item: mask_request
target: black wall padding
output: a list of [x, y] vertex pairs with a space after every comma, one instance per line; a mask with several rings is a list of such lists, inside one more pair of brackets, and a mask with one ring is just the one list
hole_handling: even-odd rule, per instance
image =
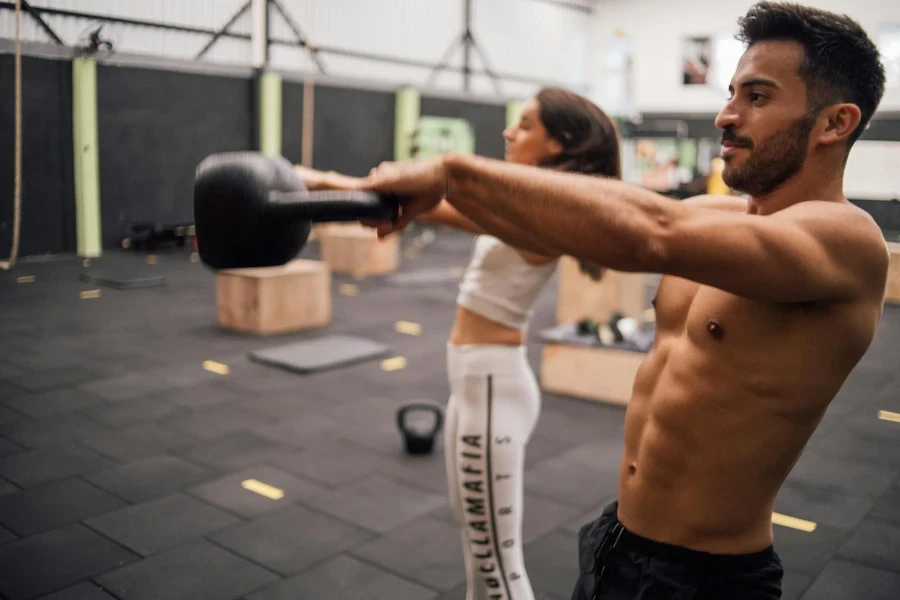
[[[24, 57], [22, 61], [22, 222], [20, 236], [19, 257], [50, 253], [74, 252], [76, 246], [73, 172], [72, 115], [72, 62]], [[11, 248], [14, 217], [14, 55], [0, 55], [0, 259], [7, 259]]]
[[428, 116], [462, 118], [468, 120], [474, 129], [476, 138], [475, 153], [482, 156], [497, 158], [503, 158], [505, 153], [505, 146], [502, 133], [506, 125], [506, 107], [502, 105], [487, 104], [433, 97], [422, 95], [420, 106], [420, 116]]
[[395, 100], [395, 94], [387, 92], [316, 85], [315, 89], [313, 149], [313, 166], [318, 169], [338, 171], [352, 176], [363, 176], [382, 162], [394, 160]]
[[302, 156], [302, 137], [304, 84], [284, 81], [282, 85], [282, 155], [295, 164], [300, 164]]
[[118, 247], [129, 223], [140, 222], [176, 223], [193, 221], [192, 192], [196, 165], [207, 155], [218, 152], [256, 149], [253, 133], [253, 85], [250, 79], [148, 69], [98, 65], [98, 113], [102, 230], [103, 244], [105, 248]]

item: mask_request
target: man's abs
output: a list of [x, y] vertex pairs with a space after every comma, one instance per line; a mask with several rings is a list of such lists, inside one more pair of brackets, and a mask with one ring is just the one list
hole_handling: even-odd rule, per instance
[[679, 289], [664, 280], [657, 299], [657, 340], [635, 377], [634, 391], [626, 412], [625, 445], [620, 474], [619, 517], [624, 526], [645, 537], [701, 551], [736, 555], [761, 550], [772, 543], [771, 515], [778, 491], [835, 394], [867, 345], [866, 339], [856, 342], [846, 331], [852, 329], [867, 339], [877, 329], [877, 318], [864, 312], [861, 316], [838, 309], [764, 307], [707, 288]]

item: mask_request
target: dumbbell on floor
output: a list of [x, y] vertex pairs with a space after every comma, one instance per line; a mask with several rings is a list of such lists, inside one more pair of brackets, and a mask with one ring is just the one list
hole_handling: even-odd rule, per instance
[[208, 156], [197, 167], [194, 188], [194, 213], [196, 240], [200, 258], [205, 265], [213, 270], [252, 267], [280, 266], [292, 260], [304, 247], [314, 222], [346, 222], [364, 220], [396, 220], [399, 210], [399, 199], [366, 191], [309, 191], [288, 160], [281, 157], [271, 157], [255, 152], [227, 152]]

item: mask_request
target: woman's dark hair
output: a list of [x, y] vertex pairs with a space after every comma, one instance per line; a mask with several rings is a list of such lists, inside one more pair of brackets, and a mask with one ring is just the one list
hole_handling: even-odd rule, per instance
[[[622, 179], [619, 132], [613, 120], [597, 105], [580, 95], [559, 87], [543, 87], [536, 96], [539, 107], [541, 121], [549, 136], [562, 144], [562, 151], [540, 166], [557, 170]], [[585, 261], [579, 261], [580, 270], [595, 281], [601, 279], [604, 271], [602, 266]]]

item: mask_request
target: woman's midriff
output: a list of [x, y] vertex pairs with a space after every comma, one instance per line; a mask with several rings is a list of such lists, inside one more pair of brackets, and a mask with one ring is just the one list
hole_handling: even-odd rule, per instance
[[520, 345], [524, 343], [524, 334], [521, 330], [509, 327], [484, 317], [461, 306], [457, 306], [456, 317], [450, 336], [450, 342], [455, 345]]

